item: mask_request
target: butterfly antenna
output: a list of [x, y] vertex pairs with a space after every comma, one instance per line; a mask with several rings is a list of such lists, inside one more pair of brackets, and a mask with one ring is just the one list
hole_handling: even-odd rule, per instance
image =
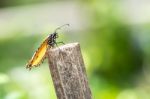
[[65, 24], [55, 29], [55, 33], [57, 33], [58, 30], [65, 26], [69, 26], [69, 24]]

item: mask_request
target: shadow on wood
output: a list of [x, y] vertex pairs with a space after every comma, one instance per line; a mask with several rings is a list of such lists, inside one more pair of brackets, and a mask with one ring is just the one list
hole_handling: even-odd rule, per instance
[[91, 92], [88, 83], [86, 72], [82, 56], [80, 48], [80, 45], [77, 43], [70, 43], [72, 44], [68, 44], [58, 47], [57, 47], [53, 49], [49, 49], [48, 52], [48, 56], [49, 66], [53, 81], [55, 88], [55, 89], [57, 96], [58, 99], [91, 99]]

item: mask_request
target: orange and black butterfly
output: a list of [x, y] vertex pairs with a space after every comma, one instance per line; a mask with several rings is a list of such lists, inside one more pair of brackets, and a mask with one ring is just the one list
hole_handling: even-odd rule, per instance
[[[58, 35], [57, 30], [64, 26], [68, 25], [69, 27], [69, 24], [64, 24], [66, 25], [63, 25], [57, 28], [54, 32], [55, 33], [50, 34], [43, 42], [37, 50], [33, 55], [31, 59], [29, 61], [26, 66], [26, 68], [29, 68], [29, 70], [33, 67], [39, 66], [47, 56], [46, 53], [48, 48], [53, 48], [56, 44], [57, 46], [56, 38], [58, 38]], [[64, 42], [60, 42], [58, 43], [62, 43]]]

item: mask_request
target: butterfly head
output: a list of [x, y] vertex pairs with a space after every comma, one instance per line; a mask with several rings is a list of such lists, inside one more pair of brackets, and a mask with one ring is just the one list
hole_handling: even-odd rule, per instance
[[48, 43], [50, 46], [54, 46], [56, 43], [57, 45], [56, 40], [59, 36], [58, 37], [58, 32], [57, 31], [61, 29], [61, 28], [65, 26], [69, 26], [69, 24], [65, 24], [61, 26], [55, 29], [57, 30], [53, 31], [55, 32], [51, 34], [50, 33]]

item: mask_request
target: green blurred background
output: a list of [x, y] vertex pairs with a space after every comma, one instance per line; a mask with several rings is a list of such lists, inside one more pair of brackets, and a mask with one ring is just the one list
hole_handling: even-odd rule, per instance
[[70, 27], [60, 30], [60, 36], [58, 40], [66, 43], [79, 42], [81, 46], [90, 86], [92, 93], [93, 99], [150, 99], [150, 61], [150, 12], [150, 1], [146, 0], [69, 0], [0, 0], [0, 99], [56, 99], [56, 96], [53, 84], [50, 75], [47, 60], [39, 67], [28, 71], [25, 67], [26, 64], [45, 37], [54, 31], [58, 27], [69, 22]]

